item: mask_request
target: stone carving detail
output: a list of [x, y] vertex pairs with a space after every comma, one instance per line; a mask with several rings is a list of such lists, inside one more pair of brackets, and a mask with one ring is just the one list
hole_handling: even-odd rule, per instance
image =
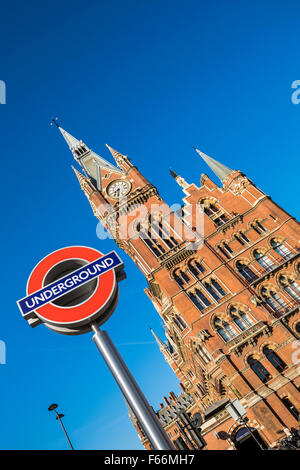
[[271, 332], [270, 328], [267, 324], [260, 320], [259, 322], [252, 326], [242, 333], [237, 336], [227, 343], [230, 352], [232, 351], [238, 356], [242, 354], [242, 350], [245, 346], [249, 345], [253, 346], [256, 345], [258, 337], [266, 333], [266, 336], [270, 336]]
[[240, 192], [251, 183], [249, 181], [245, 176], [243, 177], [241, 177], [236, 180], [233, 181], [232, 186], [232, 190], [234, 194], [236, 194]]

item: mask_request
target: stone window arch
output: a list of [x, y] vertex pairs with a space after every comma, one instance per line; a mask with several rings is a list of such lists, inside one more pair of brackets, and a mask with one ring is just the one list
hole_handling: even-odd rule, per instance
[[273, 286], [266, 285], [261, 288], [261, 295], [264, 300], [274, 313], [281, 313], [288, 310], [288, 305], [284, 298], [279, 294], [277, 288]]
[[249, 266], [249, 261], [246, 259], [241, 259], [236, 261], [236, 268], [237, 270], [246, 281], [251, 282], [255, 281], [258, 277], [255, 267]]
[[219, 316], [216, 316], [213, 321], [213, 327], [215, 330], [221, 337], [225, 343], [230, 341], [232, 339], [238, 334], [236, 329], [232, 327], [230, 323], [225, 319]]
[[289, 296], [298, 303], [300, 303], [300, 289], [299, 282], [298, 282], [293, 278], [295, 277], [288, 274], [280, 274], [279, 279], [279, 283], [280, 285]]
[[250, 241], [246, 235], [245, 235], [244, 231], [240, 230], [240, 231], [234, 233], [232, 238], [238, 241], [240, 245], [244, 247], [246, 244], [250, 242]]
[[183, 318], [179, 315], [178, 314], [174, 314], [173, 316], [173, 320], [176, 325], [181, 332], [187, 328], [187, 325]]
[[217, 226], [220, 226], [229, 221], [229, 217], [225, 210], [221, 207], [216, 199], [211, 197], [208, 197], [200, 199], [199, 203], [201, 207], [202, 207], [204, 212]]
[[187, 264], [187, 266], [189, 270], [194, 276], [198, 278], [198, 276], [202, 275], [205, 271], [205, 268], [202, 263], [198, 260], [194, 258], [190, 260], [189, 260]]
[[293, 256], [293, 252], [292, 252], [287, 244], [282, 242], [284, 241], [280, 238], [276, 237], [277, 238], [272, 238], [270, 241], [270, 245], [277, 254], [279, 254], [280, 257], [285, 260], [290, 258]]
[[185, 285], [185, 284], [189, 283], [190, 279], [190, 278], [186, 272], [183, 268], [178, 268], [173, 271], [172, 276], [173, 278], [182, 289]]
[[188, 292], [188, 296], [193, 303], [201, 312], [211, 305], [211, 303], [209, 299], [205, 296], [201, 290], [198, 287]]
[[253, 255], [254, 259], [258, 262], [263, 269], [268, 272], [272, 270], [277, 266], [274, 262], [272, 257], [268, 254], [266, 254], [266, 250], [262, 248], [258, 248], [253, 251]]
[[254, 229], [254, 231], [260, 235], [261, 235], [267, 231], [263, 224], [262, 220], [260, 219], [256, 219], [250, 223], [250, 227]]
[[251, 355], [247, 357], [247, 362], [252, 371], [256, 374], [263, 383], [266, 383], [271, 378], [271, 374], [269, 372], [255, 356], [256, 355]]
[[244, 331], [252, 326], [253, 326], [254, 322], [252, 318], [249, 314], [248, 312], [249, 308], [242, 306], [237, 305], [233, 305], [229, 307], [229, 314], [231, 317], [233, 321], [238, 327], [241, 331]]
[[285, 363], [278, 355], [274, 350], [273, 346], [269, 345], [265, 345], [262, 351], [264, 355], [271, 364], [275, 367], [277, 371], [281, 373], [287, 367]]
[[217, 247], [222, 254], [228, 259], [229, 259], [233, 256], [234, 252], [230, 246], [229, 245], [227, 241], [225, 240], [218, 244]]
[[218, 279], [214, 277], [204, 281], [203, 284], [206, 290], [211, 296], [215, 301], [219, 302], [223, 297], [227, 295], [227, 293]]

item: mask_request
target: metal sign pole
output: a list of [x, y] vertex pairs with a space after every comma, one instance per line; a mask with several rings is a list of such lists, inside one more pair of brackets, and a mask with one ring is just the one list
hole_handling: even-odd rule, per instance
[[142, 392], [111, 339], [106, 331], [101, 331], [96, 323], [92, 323], [91, 327], [94, 332], [93, 340], [108, 367], [127, 401], [146, 434], [154, 450], [174, 450], [174, 447], [168, 438], [159, 421]]

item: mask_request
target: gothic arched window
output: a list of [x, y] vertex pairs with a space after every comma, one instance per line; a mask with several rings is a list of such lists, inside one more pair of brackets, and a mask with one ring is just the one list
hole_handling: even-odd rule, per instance
[[286, 365], [282, 359], [271, 349], [267, 346], [266, 345], [263, 349], [263, 353], [271, 364], [280, 372], [282, 372], [286, 367]]
[[236, 330], [227, 322], [217, 317], [214, 321], [214, 326], [216, 330], [225, 342], [227, 342], [234, 338], [237, 334]]
[[235, 307], [231, 307], [230, 312], [231, 315], [235, 324], [243, 331], [247, 329], [253, 325], [254, 323], [250, 316], [241, 309]]
[[244, 240], [245, 243], [249, 243], [250, 241], [243, 231], [240, 231], [239, 233], [240, 237]]
[[161, 219], [159, 215], [156, 216], [154, 215], [150, 217], [151, 233], [153, 238], [159, 237], [160, 243], [164, 243], [167, 248], [171, 249], [178, 245], [179, 242], [178, 242], [174, 236], [173, 229], [167, 229], [163, 220]]
[[276, 265], [269, 256], [265, 255], [262, 251], [256, 250], [254, 252], [254, 256], [256, 260], [266, 271], [270, 271], [276, 267]]
[[151, 233], [149, 228], [141, 227], [141, 224], [139, 223], [136, 228], [136, 230], [139, 235], [139, 236], [153, 253], [158, 257], [165, 253], [165, 250], [161, 243], [155, 238], [153, 236]]
[[256, 221], [252, 223], [251, 226], [260, 236], [263, 232], [266, 232], [266, 230], [262, 223], [263, 222], [257, 221]]
[[209, 353], [205, 347], [203, 346], [198, 346], [197, 348], [197, 352], [204, 362], [205, 364], [209, 363], [212, 359], [211, 355]]
[[201, 290], [197, 289], [196, 288], [195, 292], [200, 301], [206, 306], [212, 305], [211, 304], [211, 303], [207, 298], [202, 292]]
[[224, 210], [220, 208], [220, 207], [217, 203], [206, 198], [206, 199], [201, 199], [200, 204], [203, 208], [204, 213], [218, 226], [220, 226], [227, 222], [228, 222], [229, 219]]
[[254, 271], [245, 263], [240, 261], [238, 261], [236, 265], [237, 268], [239, 272], [248, 282], [252, 282], [259, 278], [258, 277]]
[[183, 287], [185, 283], [184, 279], [180, 276], [179, 271], [174, 272], [174, 276], [173, 274], [174, 279], [180, 287]]
[[300, 289], [299, 284], [295, 281], [289, 276], [285, 275], [281, 275], [279, 279], [279, 281], [286, 293], [290, 295], [292, 298], [298, 302], [300, 302]]
[[197, 277], [204, 272], [205, 272], [205, 268], [203, 266], [199, 261], [195, 260], [191, 260], [188, 264], [189, 269], [192, 273], [193, 274]]
[[275, 290], [266, 288], [264, 287], [261, 292], [263, 297], [265, 301], [271, 308], [274, 312], [276, 312], [280, 313], [288, 309], [288, 305], [285, 301]]
[[225, 242], [221, 243], [223, 244], [218, 245], [218, 248], [224, 256], [228, 259], [230, 259], [233, 253], [233, 251], [229, 245]]
[[286, 246], [281, 242], [275, 239], [272, 239], [270, 243], [275, 252], [279, 254], [283, 259], [289, 259], [293, 254], [287, 246]]
[[271, 377], [270, 373], [267, 370], [261, 363], [261, 362], [252, 356], [250, 356], [247, 361], [250, 367], [253, 371], [259, 378], [263, 383], [266, 383]]
[[206, 289], [216, 301], [218, 301], [223, 297], [227, 294], [226, 293], [225, 291], [218, 281], [214, 279], [209, 280], [211, 281], [207, 281], [203, 283], [203, 284]]
[[199, 310], [201, 311], [205, 309], [206, 308], [204, 304], [203, 306], [203, 303], [199, 301], [199, 300], [195, 294], [193, 293], [189, 293], [188, 295], [191, 300], [198, 309]]
[[188, 277], [187, 273], [182, 270], [180, 270], [180, 274], [182, 278], [183, 278], [185, 282], [189, 282], [190, 280], [189, 275]]
[[180, 331], [183, 331], [186, 327], [187, 329], [187, 325], [180, 315], [177, 315], [177, 313], [174, 317], [174, 321], [175, 323], [178, 327]]

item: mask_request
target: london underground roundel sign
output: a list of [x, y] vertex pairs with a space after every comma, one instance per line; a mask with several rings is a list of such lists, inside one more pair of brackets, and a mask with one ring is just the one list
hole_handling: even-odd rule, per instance
[[73, 246], [60, 249], [49, 254], [38, 263], [30, 274], [27, 284], [27, 296], [17, 302], [19, 308], [23, 316], [33, 328], [42, 322], [51, 329], [64, 334], [80, 334], [89, 331], [91, 323], [96, 322], [99, 326], [106, 321], [113, 312], [117, 304], [118, 296], [118, 280], [121, 280], [121, 273], [123, 269], [123, 263], [115, 251], [105, 254], [91, 248], [82, 246]]

